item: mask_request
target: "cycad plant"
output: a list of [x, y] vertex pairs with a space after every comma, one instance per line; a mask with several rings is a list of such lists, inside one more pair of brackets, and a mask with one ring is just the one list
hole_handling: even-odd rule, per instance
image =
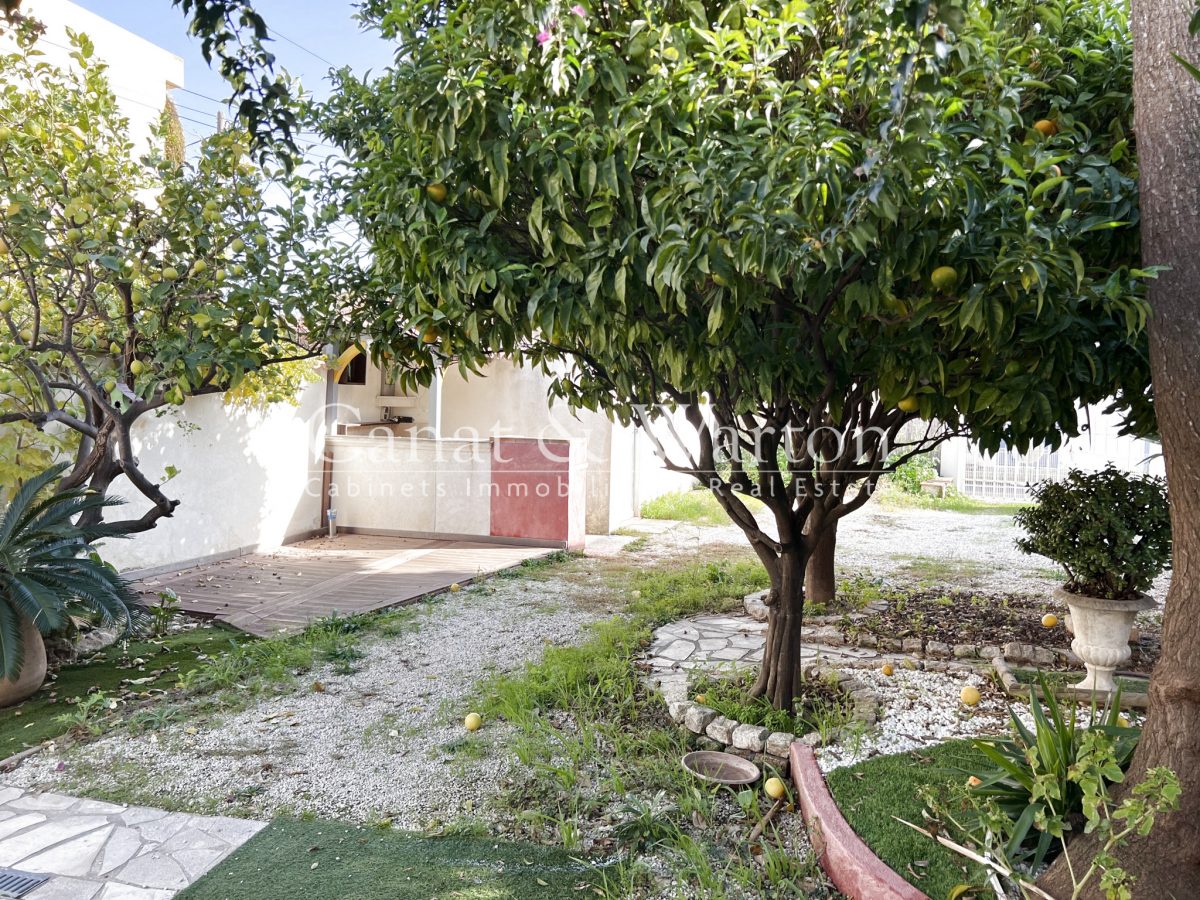
[[50, 486], [65, 472], [66, 465], [57, 465], [28, 480], [15, 494], [0, 518], [0, 675], [14, 681], [21, 673], [26, 651], [21, 636], [24, 622], [32, 622], [41, 634], [48, 634], [65, 626], [70, 606], [76, 605], [96, 613], [104, 623], [116, 623], [130, 630], [140, 612], [139, 602], [129, 583], [97, 556], [91, 545], [100, 538], [123, 536], [121, 532], [103, 524], [81, 526], [75, 523], [90, 510], [111, 506], [118, 502], [82, 488], [56, 492]]
[[1032, 687], [1030, 693], [1030, 710], [1035, 726], [1031, 729], [1010, 709], [1014, 732], [1013, 739], [986, 738], [974, 740], [975, 746], [996, 765], [992, 771], [979, 773], [982, 782], [970, 791], [976, 797], [989, 801], [1013, 823], [1007, 832], [1006, 858], [1038, 868], [1062, 842], [1062, 835], [1045, 825], [1057, 813], [1073, 829], [1083, 828], [1086, 820], [1084, 791], [1077, 770], [1089, 731], [1100, 733], [1111, 743], [1111, 766], [1099, 774], [1107, 783], [1120, 782], [1141, 736], [1141, 729], [1128, 725], [1121, 716], [1119, 690], [1102, 711], [1094, 703], [1086, 724], [1079, 722], [1077, 703], [1070, 703], [1065, 714], [1044, 675], [1038, 674], [1045, 710]]

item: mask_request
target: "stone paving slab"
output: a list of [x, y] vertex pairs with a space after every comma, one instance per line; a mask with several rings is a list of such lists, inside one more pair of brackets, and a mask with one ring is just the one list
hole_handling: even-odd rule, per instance
[[26, 900], [167, 900], [199, 878], [266, 825], [262, 822], [215, 816], [202, 816], [82, 799], [52, 792], [36, 792], [0, 785], [0, 865], [52, 876], [48, 882], [26, 896]]
[[[708, 615], [672, 622], [657, 629], [644, 661], [649, 670], [647, 677], [650, 684], [659, 690], [668, 703], [687, 699], [688, 673], [698, 671], [712, 673], [756, 666], [761, 663], [767, 625], [748, 616]], [[862, 661], [879, 657], [880, 653], [866, 648], [829, 646], [815, 643], [801, 643], [802, 660], [806, 662], [820, 658], [835, 661]]]

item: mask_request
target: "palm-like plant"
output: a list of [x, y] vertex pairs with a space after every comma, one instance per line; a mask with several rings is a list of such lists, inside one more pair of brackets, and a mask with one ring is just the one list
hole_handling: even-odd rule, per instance
[[24, 662], [24, 648], [21, 636], [23, 622], [31, 621], [43, 635], [53, 632], [65, 625], [69, 604], [76, 603], [98, 614], [103, 622], [123, 624], [127, 631], [132, 628], [140, 611], [139, 601], [129, 582], [101, 560], [92, 549], [92, 542], [104, 537], [125, 536], [119, 531], [103, 524], [78, 526], [77, 520], [87, 512], [119, 503], [83, 488], [56, 492], [49, 487], [65, 471], [66, 465], [56, 465], [29, 480], [18, 490], [0, 518], [0, 676], [14, 681], [19, 676]]

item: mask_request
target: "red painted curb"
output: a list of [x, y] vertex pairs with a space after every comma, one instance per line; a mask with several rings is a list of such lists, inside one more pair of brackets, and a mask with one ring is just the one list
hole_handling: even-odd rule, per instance
[[801, 811], [814, 851], [836, 888], [852, 900], [929, 900], [928, 896], [902, 878], [875, 855], [846, 822], [828, 789], [811, 747], [795, 741], [790, 748], [791, 772], [798, 796]]

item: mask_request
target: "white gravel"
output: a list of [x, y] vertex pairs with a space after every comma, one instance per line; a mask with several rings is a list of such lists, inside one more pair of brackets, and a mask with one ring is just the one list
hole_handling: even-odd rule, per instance
[[[153, 805], [204, 809], [234, 804], [253, 815], [310, 812], [351, 822], [367, 822], [386, 817], [401, 827], [415, 828], [468, 813], [497, 791], [512, 763], [507, 725], [490, 723], [472, 737], [486, 752], [455, 756], [445, 747], [464, 738], [465, 699], [488, 669], [507, 670], [540, 656], [545, 645], [575, 643], [585, 625], [605, 613], [598, 589], [552, 580], [494, 579], [434, 603], [417, 631], [393, 637], [367, 637], [354, 674], [338, 676], [328, 669], [305, 677], [296, 691], [264, 700], [218, 721], [182, 723], [152, 734], [117, 734], [61, 754], [44, 753], [5, 777], [8, 783], [63, 791], [128, 790]], [[314, 679], [321, 681], [324, 691], [313, 690]]]
[[[851, 765], [873, 756], [895, 754], [932, 746], [948, 740], [988, 736], [1008, 736], [1011, 732], [1010, 706], [1027, 726], [1034, 726], [1027, 701], [1009, 697], [993, 685], [983, 670], [957, 672], [948, 674], [905, 669], [896, 664], [893, 676], [885, 676], [879, 667], [856, 666], [850, 669], [857, 678], [875, 690], [879, 696], [882, 707], [877, 725], [863, 734], [860, 740], [850, 740], [815, 751], [824, 772]], [[983, 698], [976, 707], [967, 707], [960, 700], [960, 690], [969, 685], [979, 688]], [[1079, 704], [1080, 722], [1086, 721], [1090, 711], [1090, 704]], [[1136, 722], [1138, 717], [1129, 712], [1127, 717]]]

